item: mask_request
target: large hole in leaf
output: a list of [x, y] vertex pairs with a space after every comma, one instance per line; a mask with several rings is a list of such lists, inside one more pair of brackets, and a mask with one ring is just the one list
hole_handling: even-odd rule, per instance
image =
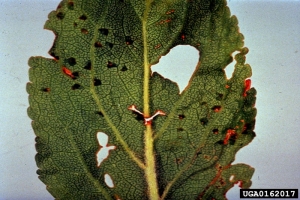
[[117, 147], [113, 146], [109, 146], [108, 143], [108, 137], [105, 133], [101, 132], [98, 132], [97, 135], [97, 139], [100, 146], [99, 150], [96, 152], [97, 166], [99, 167], [104, 160], [108, 158], [109, 154], [109, 151], [114, 149]]
[[191, 77], [196, 67], [199, 60], [199, 51], [195, 48], [191, 46], [187, 45], [178, 45], [170, 50], [170, 51], [166, 56], [162, 56], [157, 64], [152, 66], [151, 68], [152, 72], [156, 72], [160, 74], [164, 77], [173, 81], [177, 83], [179, 87], [180, 91], [180, 93], [185, 89], [188, 84]]
[[[225, 72], [227, 79], [230, 79], [232, 76], [234, 69], [234, 67], [236, 63], [236, 62], [233, 58], [233, 61], [228, 65], [226, 67], [224, 70], [225, 70]], [[237, 53], [238, 53], [240, 52], [236, 51], [232, 53], [232, 57], [234, 58]]]

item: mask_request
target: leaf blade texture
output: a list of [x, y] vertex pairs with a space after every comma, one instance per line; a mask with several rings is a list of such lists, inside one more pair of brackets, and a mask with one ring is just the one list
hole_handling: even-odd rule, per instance
[[[246, 189], [250, 187], [253, 168], [244, 164], [231, 165], [238, 150], [252, 141], [255, 135], [254, 128], [256, 111], [254, 107], [256, 90], [245, 85], [245, 79], [251, 76], [251, 67], [245, 63], [245, 56], [249, 50], [243, 46], [243, 35], [238, 31], [237, 20], [230, 12], [224, 0], [188, 1], [129, 1], [125, 0], [105, 1], [74, 1], [61, 1], [56, 11], [50, 13], [44, 28], [51, 30], [57, 35], [49, 54], [54, 58], [31, 57], [29, 61], [30, 68], [29, 75], [31, 83], [27, 84], [30, 106], [28, 110], [36, 136], [37, 161], [39, 178], [46, 184], [49, 192], [57, 199], [159, 199], [198, 199], [225, 199], [225, 194], [237, 181], [241, 181]], [[156, 73], [151, 74], [150, 67], [177, 45], [190, 45], [199, 50], [200, 59], [187, 88], [180, 95], [177, 85]], [[108, 135], [108, 145], [115, 145], [116, 149], [111, 150], [107, 159], [97, 166], [96, 153], [99, 149], [96, 134], [101, 131]], [[235, 51], [239, 52], [235, 57], [236, 64], [232, 78], [227, 80], [224, 69], [233, 59], [231, 55]], [[113, 179], [114, 187], [107, 187], [104, 178], [105, 173]], [[158, 110], [166, 114], [150, 118]], [[127, 108], [133, 105], [140, 113]]]

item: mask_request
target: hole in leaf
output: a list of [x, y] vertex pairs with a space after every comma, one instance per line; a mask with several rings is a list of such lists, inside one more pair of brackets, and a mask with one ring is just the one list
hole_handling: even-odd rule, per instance
[[67, 59], [67, 63], [68, 62], [70, 66], [74, 66], [76, 63], [76, 59], [72, 57], [71, 57]]
[[185, 118], [185, 115], [181, 114], [179, 115], [178, 116], [180, 120], [181, 120]]
[[85, 67], [84, 68], [84, 69], [89, 70], [91, 70], [91, 61], [88, 61]]
[[81, 33], [86, 34], [88, 34], [88, 30], [87, 29], [83, 29], [82, 27], [81, 32]]
[[44, 92], [50, 92], [50, 88], [42, 88], [41, 90]]
[[108, 137], [105, 133], [101, 132], [98, 132], [97, 135], [97, 139], [100, 147], [99, 149], [96, 153], [97, 164], [98, 168], [104, 160], [108, 158], [109, 154], [109, 151], [114, 149], [117, 147], [113, 146], [109, 146], [108, 143]]
[[99, 30], [101, 34], [107, 36], [109, 32], [108, 29], [104, 28], [100, 28]]
[[102, 47], [102, 44], [101, 43], [97, 41], [97, 42], [94, 43], [94, 46], [97, 48]]
[[207, 125], [208, 121], [209, 120], [205, 117], [206, 118], [201, 118], [200, 121], [202, 125]]
[[111, 188], [114, 188], [114, 184], [112, 179], [110, 175], [109, 174], [105, 174], [104, 177], [106, 185]]
[[67, 7], [69, 8], [67, 9], [74, 10], [74, 2], [68, 2]]
[[64, 18], [64, 14], [62, 12], [58, 12], [56, 15], [57, 18], [61, 20]]
[[75, 84], [72, 86], [72, 90], [75, 90], [80, 88], [81, 86], [80, 85], [76, 83], [77, 84]]
[[166, 56], [162, 56], [157, 64], [152, 66], [151, 68], [152, 72], [156, 72], [160, 74], [164, 77], [173, 81], [177, 83], [179, 87], [180, 91], [180, 93], [187, 87], [192, 75], [194, 72], [199, 60], [199, 51], [195, 48], [191, 46], [187, 45], [178, 45], [170, 50], [170, 51]]
[[123, 70], [123, 72], [128, 70], [128, 68], [124, 65], [121, 70], [122, 72]]
[[95, 77], [94, 82], [94, 86], [98, 86], [102, 84], [100, 79], [96, 79]]
[[109, 68], [117, 67], [118, 66], [114, 63], [110, 61], [108, 61], [107, 66]]
[[105, 45], [111, 49], [113, 48], [114, 44], [109, 42], [106, 42]]
[[[231, 78], [234, 71], [234, 67], [236, 63], [236, 62], [234, 59], [232, 62], [228, 64], [224, 70], [225, 70], [225, 72], [227, 79], [230, 79]], [[237, 53], [238, 53], [240, 52], [236, 51], [232, 53], [232, 57], [234, 58]]]
[[83, 14], [84, 15], [82, 15], [78, 18], [81, 20], [86, 20], [87, 18], [87, 16]]
[[132, 45], [134, 41], [131, 39], [131, 36], [125, 36], [125, 41], [127, 45]]

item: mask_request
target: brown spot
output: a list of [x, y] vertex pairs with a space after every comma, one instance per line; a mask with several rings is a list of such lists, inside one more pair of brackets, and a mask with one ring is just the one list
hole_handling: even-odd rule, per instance
[[42, 88], [41, 90], [44, 92], [50, 92], [50, 88]]
[[169, 15], [174, 13], [176, 11], [173, 9], [170, 10], [165, 13], [168, 15]]
[[118, 66], [114, 63], [110, 61], [108, 61], [107, 66], [109, 68], [117, 67]]
[[94, 43], [94, 46], [97, 48], [102, 47], [102, 44], [101, 43], [97, 41], [97, 42]]
[[96, 79], [95, 77], [94, 82], [94, 86], [98, 86], [102, 84], [101, 80], [100, 79]]
[[180, 132], [184, 131], [184, 129], [180, 127], [181, 128], [177, 128], [177, 131]]
[[230, 86], [226, 84], [225, 88], [227, 89], [231, 87]]
[[75, 84], [72, 86], [72, 90], [75, 90], [80, 88], [81, 86], [80, 85], [76, 83], [77, 84]]
[[214, 129], [211, 131], [215, 134], [218, 134], [218, 129]]
[[221, 106], [217, 105], [218, 106], [213, 106], [212, 109], [214, 112], [219, 112], [221, 110]]
[[109, 30], [105, 28], [100, 28], [99, 31], [101, 34], [107, 36], [109, 32]]
[[125, 41], [127, 45], [132, 45], [134, 41], [131, 39], [131, 36], [125, 36]]
[[86, 34], [88, 34], [88, 30], [87, 29], [83, 29], [82, 27], [81, 32], [81, 33]]
[[86, 20], [87, 18], [87, 16], [83, 14], [84, 15], [82, 15], [78, 18], [81, 20]]
[[61, 20], [64, 18], [64, 14], [62, 12], [58, 12], [56, 15], [57, 18]]
[[181, 120], [185, 118], [185, 115], [184, 114], [180, 114], [179, 116], [178, 114], [178, 118]]
[[161, 47], [161, 44], [157, 44], [154, 48], [157, 49]]

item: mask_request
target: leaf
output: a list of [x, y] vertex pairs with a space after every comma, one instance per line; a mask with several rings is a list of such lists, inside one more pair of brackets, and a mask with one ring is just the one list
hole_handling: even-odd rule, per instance
[[[120, 0], [104, 1], [63, 0], [55, 11], [50, 13], [45, 28], [53, 31], [56, 35], [55, 42], [49, 52], [53, 59], [32, 56], [29, 61], [30, 68], [29, 72], [30, 82], [27, 86], [30, 105], [28, 111], [36, 137], [37, 161], [39, 178], [47, 185], [47, 190], [58, 199], [225, 199], [225, 194], [236, 182], [241, 181], [243, 189], [250, 187], [253, 168], [244, 164], [231, 165], [238, 150], [249, 143], [255, 137], [254, 128], [256, 111], [254, 107], [256, 91], [250, 85], [251, 67], [244, 62], [248, 50], [243, 44], [243, 36], [238, 30], [236, 16], [231, 16], [225, 1], [220, 0], [187, 1], [183, 0], [169, 1], [140, 1]], [[151, 74], [150, 67], [177, 45], [191, 45], [200, 51], [200, 57], [198, 65], [186, 89], [180, 95], [177, 85], [156, 73]], [[100, 148], [96, 138], [99, 131], [108, 135], [108, 140], [105, 144], [110, 147], [109, 156], [98, 166], [96, 155]], [[233, 60], [231, 55], [235, 51], [240, 52], [235, 56], [236, 64], [232, 78], [227, 79], [223, 69]], [[105, 185], [105, 176], [111, 177], [114, 186]]]

